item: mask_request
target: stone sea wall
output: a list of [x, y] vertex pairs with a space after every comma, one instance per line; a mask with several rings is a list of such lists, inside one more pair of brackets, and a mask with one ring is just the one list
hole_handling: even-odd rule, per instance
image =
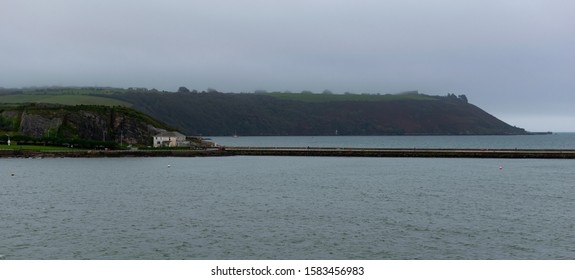
[[297, 156], [320, 157], [326, 156], [339, 157], [407, 157], [450, 158], [536, 158], [575, 159], [575, 150], [488, 150], [466, 149], [355, 149], [321, 148], [314, 149], [304, 148], [287, 148], [283, 149], [273, 148], [241, 148], [227, 147], [219, 149], [199, 150], [115, 150], [111, 151], [99, 150], [65, 151], [52, 151], [10, 150], [0, 150], [0, 157], [17, 158], [67, 157], [87, 158], [94, 157], [191, 157], [214, 156]]

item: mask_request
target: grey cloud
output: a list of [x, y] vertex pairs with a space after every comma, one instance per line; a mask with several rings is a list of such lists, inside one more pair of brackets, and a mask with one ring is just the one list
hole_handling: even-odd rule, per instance
[[553, 116], [553, 120], [562, 120], [561, 130], [574, 131], [575, 113], [564, 104], [573, 104], [574, 98], [570, 91], [575, 87], [572, 77], [575, 72], [575, 38], [572, 34], [574, 2], [557, 0], [509, 1], [482, 0], [458, 1], [453, 0], [439, 1], [407, 0], [398, 1], [290, 0], [269, 1], [261, 0], [138, 1], [6, 0], [1, 4], [0, 31], [0, 86], [11, 87], [42, 85], [100, 85], [124, 87], [135, 86], [172, 90], [182, 85], [199, 89], [211, 87], [226, 91], [252, 91], [256, 89], [299, 91], [303, 90], [345, 92], [394, 92], [416, 89], [429, 94], [466, 93], [473, 103], [498, 116], [505, 116], [530, 130], [542, 130], [545, 123], [533, 125], [532, 119], [524, 116]]

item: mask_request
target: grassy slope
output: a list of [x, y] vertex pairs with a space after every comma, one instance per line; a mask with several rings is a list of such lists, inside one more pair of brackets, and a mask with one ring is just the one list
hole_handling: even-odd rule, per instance
[[116, 106], [122, 106], [131, 107], [130, 103], [110, 98], [97, 96], [73, 94], [15, 94], [9, 95], [0, 96], [0, 103], [16, 103], [20, 104], [25, 103], [48, 103], [52, 104], [75, 105], [93, 105]]

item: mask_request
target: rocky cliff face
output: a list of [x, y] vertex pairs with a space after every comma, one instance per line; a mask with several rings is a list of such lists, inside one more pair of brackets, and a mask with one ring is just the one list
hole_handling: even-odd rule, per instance
[[23, 135], [38, 138], [46, 137], [75, 138], [91, 140], [121, 142], [125, 144], [140, 145], [150, 145], [155, 134], [168, 129], [166, 126], [151, 118], [134, 110], [123, 107], [89, 106], [44, 106], [34, 105], [13, 109], [3, 110], [0, 115], [0, 130], [17, 132]]
[[38, 114], [30, 113], [23, 111], [21, 114], [20, 119], [21, 119], [18, 131], [21, 134], [37, 138], [46, 136], [48, 137], [52, 136], [55, 137], [58, 129], [62, 124], [63, 120], [63, 116], [54, 115], [50, 116], [46, 116]]

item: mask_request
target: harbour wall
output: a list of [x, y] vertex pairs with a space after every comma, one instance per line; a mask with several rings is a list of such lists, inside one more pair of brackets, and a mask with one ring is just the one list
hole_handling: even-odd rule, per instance
[[10, 150], [0, 150], [0, 157], [24, 158], [33, 157], [76, 157], [80, 158], [101, 157], [194, 157], [217, 156], [305, 156], [322, 157], [326, 156], [337, 157], [417, 157], [440, 158], [520, 158], [575, 159], [575, 150], [513, 149], [400, 149], [341, 148], [284, 147], [222, 147], [218, 149], [198, 150], [111, 150], [107, 151], [95, 150], [80, 150], [72, 151], [68, 150], [54, 151]]
[[225, 151], [233, 155], [272, 156], [328, 156], [351, 157], [424, 157], [447, 158], [546, 158], [569, 159], [575, 159], [575, 150], [544, 150], [522, 149], [423, 149], [382, 149], [360, 148], [279, 148], [227, 147]]

